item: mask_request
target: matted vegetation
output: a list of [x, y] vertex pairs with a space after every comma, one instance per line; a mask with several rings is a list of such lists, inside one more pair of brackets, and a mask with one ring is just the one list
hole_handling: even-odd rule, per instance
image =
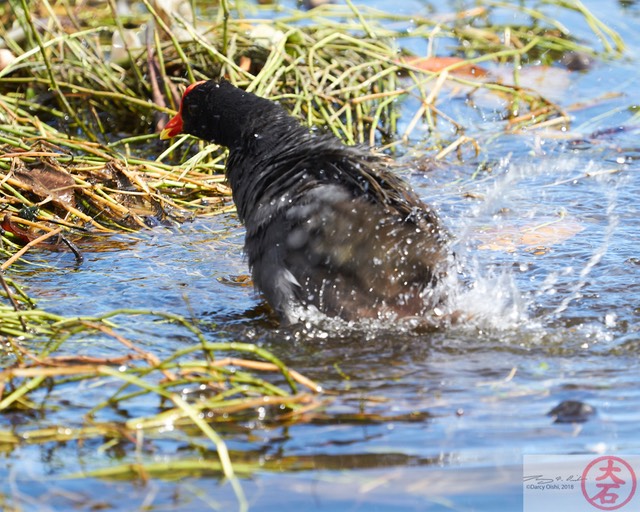
[[[142, 0], [134, 14], [118, 15], [115, 0], [94, 5], [68, 0], [11, 0], [0, 8], [0, 34], [11, 62], [0, 71], [0, 200], [2, 207], [3, 300], [0, 304], [0, 334], [6, 342], [5, 368], [0, 374], [0, 411], [34, 408], [29, 396], [43, 389], [72, 387], [85, 380], [119, 382], [119, 388], [67, 430], [49, 428], [20, 434], [7, 430], [0, 431], [1, 444], [103, 437], [114, 443], [169, 423], [201, 434], [215, 445], [220, 461], [206, 466], [237, 482], [224, 443], [214, 428], [219, 417], [234, 423], [267, 403], [277, 408], [270, 421], [295, 423], [302, 413], [320, 406], [316, 386], [286, 367], [277, 357], [252, 345], [211, 343], [192, 322], [170, 314], [139, 310], [69, 319], [41, 311], [11, 274], [12, 266], [29, 257], [28, 251], [71, 250], [81, 262], [83, 241], [90, 234], [142, 229], [155, 222], [178, 221], [192, 215], [214, 215], [232, 207], [222, 173], [224, 153], [185, 136], [167, 146], [156, 140], [159, 129], [176, 108], [183, 85], [198, 79], [225, 77], [243, 88], [281, 101], [307, 124], [331, 131], [348, 143], [368, 143], [390, 147], [411, 137], [418, 123], [437, 133], [446, 125], [450, 135], [434, 137], [430, 147], [440, 159], [465, 146], [478, 148], [462, 122], [446, 113], [446, 96], [461, 95], [472, 110], [476, 94], [485, 93], [497, 99], [501, 130], [565, 126], [570, 121], [562, 108], [538, 92], [519, 86], [519, 66], [529, 63], [551, 65], [572, 52], [591, 58], [607, 59], [621, 56], [623, 41], [577, 2], [554, 1], [555, 7], [577, 12], [600, 45], [578, 42], [563, 26], [543, 11], [491, 0], [467, 11], [425, 18], [394, 15], [358, 6], [351, 1], [310, 11], [262, 11], [251, 2], [220, 3], [194, 2], [198, 18], [160, 11], [154, 2]], [[193, 347], [161, 360], [119, 333], [113, 317], [133, 314], [159, 318], [182, 326], [194, 340]], [[67, 339], [78, 336], [108, 338], [126, 346], [124, 357], [111, 359], [59, 355]], [[142, 395], [158, 398], [158, 413], [151, 417], [136, 417], [122, 424], [93, 421], [94, 414], [107, 404], [121, 406]], [[448, 43], [446, 54], [411, 55], [402, 42], [422, 37], [430, 50], [439, 39]], [[508, 64], [514, 71], [511, 83], [499, 83], [484, 66], [489, 63]], [[515, 11], [519, 25], [494, 23], [496, 11]], [[406, 123], [399, 124], [400, 106], [410, 97], [413, 111], [403, 113]], [[164, 470], [196, 471], [202, 469], [200, 461]], [[177, 392], [177, 386], [200, 390], [194, 400]], [[28, 341], [47, 340], [45, 349], [34, 352]], [[280, 377], [262, 378], [259, 371], [276, 372]], [[127, 468], [104, 470], [104, 475], [117, 475]], [[116, 41], [133, 41], [118, 50]], [[163, 471], [150, 466], [139, 471]], [[304, 384], [300, 392], [293, 378]]]

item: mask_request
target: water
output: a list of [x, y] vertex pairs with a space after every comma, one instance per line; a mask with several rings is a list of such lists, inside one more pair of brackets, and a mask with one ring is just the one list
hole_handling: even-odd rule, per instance
[[[59, 253], [42, 256], [53, 269], [23, 268], [23, 281], [42, 308], [69, 316], [143, 306], [204, 320], [209, 339], [255, 342], [274, 352], [293, 368], [320, 382], [329, 393], [325, 414], [293, 426], [274, 426], [257, 421], [224, 432], [233, 460], [250, 460], [265, 468], [241, 480], [252, 510], [479, 510], [520, 510], [522, 506], [522, 455], [533, 453], [637, 453], [639, 412], [640, 284], [638, 201], [640, 191], [637, 132], [630, 130], [590, 137], [595, 132], [628, 123], [638, 80], [638, 4], [590, 1], [588, 6], [624, 36], [629, 48], [628, 60], [598, 64], [586, 74], [573, 74], [559, 101], [587, 100], [615, 90], [624, 96], [573, 113], [572, 127], [565, 138], [549, 132], [502, 136], [485, 144], [483, 155], [454, 166], [419, 173], [408, 155], [406, 176], [424, 199], [436, 206], [454, 235], [465, 284], [456, 300], [471, 320], [443, 331], [427, 333], [384, 327], [341, 329], [310, 327], [280, 328], [266, 318], [252, 289], [232, 284], [248, 270], [241, 254], [243, 231], [235, 215], [229, 214], [173, 228], [159, 227], [144, 233], [114, 236], [84, 250], [85, 263], [76, 269], [71, 255]], [[79, 443], [22, 445], [4, 453], [2, 494], [25, 510], [111, 509], [189, 510], [195, 507], [226, 511], [238, 508], [230, 485], [209, 474], [176, 475], [176, 481], [122, 481], [60, 478], [75, 471], [138, 461], [171, 461], [195, 457], [216, 460], [216, 453], [203, 442], [197, 450], [183, 433], [149, 440], [147, 450], [132, 454], [132, 445], [112, 446], [100, 439]], [[41, 418], [14, 413], [3, 418], [3, 428], [13, 425], [18, 431], [58, 424], [73, 424], [110, 390], [86, 385], [63, 397], [58, 389], [45, 399], [64, 405]], [[177, 328], [143, 319], [121, 321], [141, 346], [161, 357], [195, 342]], [[547, 413], [564, 400], [579, 400], [596, 408], [596, 415], [581, 424], [557, 424]], [[73, 353], [112, 356], [122, 352], [116, 343], [84, 339], [74, 342]], [[135, 411], [106, 411], [104, 419], [125, 419], [129, 413], [154, 412], [156, 405], [139, 402]], [[495, 119], [467, 120], [475, 136], [492, 132]], [[362, 411], [372, 420], [358, 423], [351, 418]], [[540, 238], [531, 237], [532, 229], [547, 226]], [[418, 133], [412, 141], [417, 154], [423, 141]], [[480, 166], [489, 169], [472, 178]]]

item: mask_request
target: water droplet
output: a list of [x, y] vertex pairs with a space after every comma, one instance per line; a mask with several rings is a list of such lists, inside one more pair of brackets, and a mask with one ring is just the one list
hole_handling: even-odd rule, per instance
[[609, 313], [605, 315], [605, 325], [610, 328], [615, 327], [617, 322], [616, 321], [617, 315], [614, 313]]

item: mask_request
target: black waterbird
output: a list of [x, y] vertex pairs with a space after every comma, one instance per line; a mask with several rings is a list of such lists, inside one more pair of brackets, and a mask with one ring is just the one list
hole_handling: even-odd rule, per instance
[[226, 174], [240, 218], [246, 228], [245, 250], [255, 286], [283, 321], [292, 323], [317, 312], [347, 320], [374, 318], [439, 317], [444, 296], [439, 286], [449, 267], [449, 236], [435, 212], [420, 200], [407, 183], [391, 171], [392, 162], [386, 157], [360, 146], [346, 146], [334, 136], [309, 130], [276, 103], [240, 89], [228, 82], [211, 80], [192, 84], [185, 90], [178, 114], [169, 121], [161, 135], [163, 139], [186, 133], [229, 148]]

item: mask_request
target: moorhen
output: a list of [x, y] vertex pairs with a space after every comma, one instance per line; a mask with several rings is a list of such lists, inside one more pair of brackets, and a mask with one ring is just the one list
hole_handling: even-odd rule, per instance
[[170, 120], [161, 134], [162, 140], [186, 133], [229, 148], [226, 174], [240, 218], [246, 228], [245, 250], [255, 286], [284, 322], [294, 323], [318, 313], [347, 320], [373, 318], [438, 317], [444, 296], [438, 284], [446, 275], [450, 255], [449, 236], [434, 211], [422, 202], [407, 184], [392, 172], [390, 159], [363, 147], [345, 145], [332, 135], [309, 130], [276, 103], [245, 91], [224, 80], [192, 83], [184, 93], [178, 114]]

